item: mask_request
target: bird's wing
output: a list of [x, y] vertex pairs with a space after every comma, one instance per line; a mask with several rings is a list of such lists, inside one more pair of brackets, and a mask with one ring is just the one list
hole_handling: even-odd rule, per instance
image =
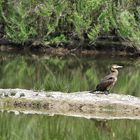
[[111, 74], [110, 74], [106, 76], [101, 80], [101, 82], [111, 79], [113, 79], [115, 77]]
[[97, 85], [96, 90], [102, 91], [107, 90], [112, 84], [113, 86], [113, 84], [115, 81], [115, 77], [110, 75], [106, 76], [103, 80], [102, 78], [102, 81]]

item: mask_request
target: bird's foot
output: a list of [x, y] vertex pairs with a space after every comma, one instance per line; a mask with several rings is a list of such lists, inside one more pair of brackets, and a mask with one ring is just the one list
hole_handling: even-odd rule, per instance
[[109, 90], [105, 90], [107, 91], [104, 91], [105, 96], [106, 95], [110, 94]]

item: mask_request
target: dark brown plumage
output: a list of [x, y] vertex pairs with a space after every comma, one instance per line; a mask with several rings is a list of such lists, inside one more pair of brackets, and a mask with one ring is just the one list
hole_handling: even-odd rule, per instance
[[118, 71], [117, 69], [120, 68], [122, 68], [122, 66], [114, 65], [112, 65], [110, 74], [104, 77], [101, 81], [96, 87], [95, 91], [102, 91], [106, 93], [104, 94], [108, 94], [111, 87], [115, 85], [116, 81], [117, 81]]

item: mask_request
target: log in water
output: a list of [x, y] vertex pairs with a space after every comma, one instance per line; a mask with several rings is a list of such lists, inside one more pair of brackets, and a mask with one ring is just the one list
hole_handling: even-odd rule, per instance
[[53, 92], [38, 91], [19, 89], [0, 89], [0, 106], [1, 110], [7, 110], [17, 112], [21, 112], [31, 114], [37, 113], [38, 114], [59, 115], [74, 116], [83, 117], [91, 119], [91, 118], [106, 119], [140, 119], [140, 98], [128, 95], [111, 94], [107, 95], [103, 94], [96, 93], [98, 94], [92, 94], [87, 91], [71, 93]]

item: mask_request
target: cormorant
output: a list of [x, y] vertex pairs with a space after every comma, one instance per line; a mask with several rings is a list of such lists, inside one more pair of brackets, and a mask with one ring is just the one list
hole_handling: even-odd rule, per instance
[[109, 91], [112, 86], [114, 86], [115, 82], [116, 84], [118, 74], [118, 70], [116, 69], [121, 68], [123, 67], [115, 64], [113, 65], [112, 65], [110, 74], [104, 77], [98, 85], [97, 85], [95, 90], [94, 91], [90, 91], [90, 93], [92, 93], [96, 91], [100, 91], [106, 93], [104, 94], [109, 94]]

